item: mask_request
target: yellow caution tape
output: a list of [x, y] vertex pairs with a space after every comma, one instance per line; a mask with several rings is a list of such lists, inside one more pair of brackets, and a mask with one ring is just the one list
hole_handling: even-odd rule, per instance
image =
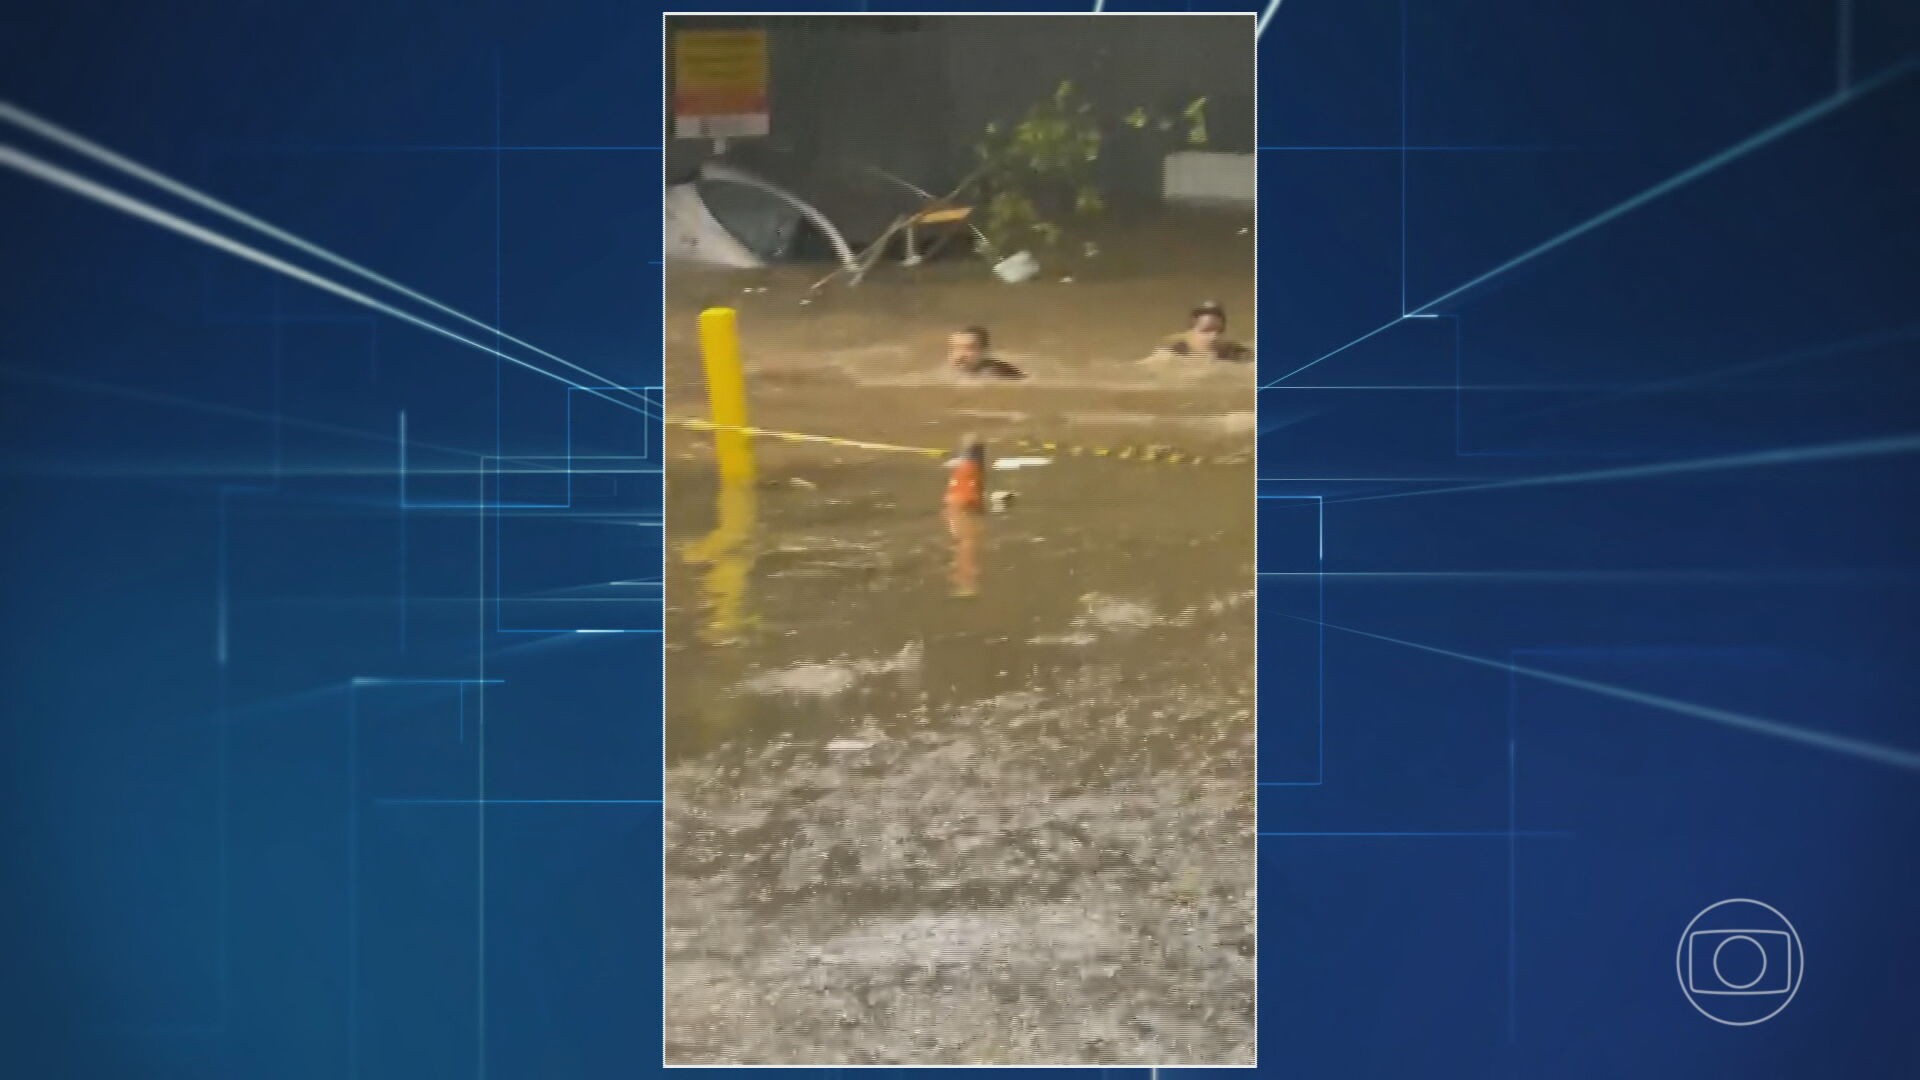
[[[1088, 456], [1134, 462], [1188, 466], [1240, 464], [1246, 460], [1246, 454], [1211, 456], [1184, 453], [1164, 444], [1113, 447], [1044, 441], [1021, 437], [1008, 441], [1020, 449], [1074, 457]], [[666, 423], [694, 430], [713, 432], [735, 432], [753, 437], [770, 438], [785, 442], [817, 444], [886, 453], [900, 453], [945, 459], [954, 452], [952, 448], [911, 446], [771, 429], [724, 425], [698, 418], [668, 417]]]
[[1247, 461], [1247, 454], [1208, 456], [1187, 453], [1165, 444], [1114, 447], [1095, 445], [1069, 444], [1023, 438], [1011, 440], [1013, 445], [1025, 450], [1035, 450], [1072, 457], [1088, 456], [1134, 462], [1175, 465], [1230, 465]]
[[911, 446], [847, 439], [837, 437], [743, 426], [722, 425], [710, 421], [692, 418], [668, 417], [665, 422], [690, 429], [714, 432], [733, 432], [750, 436], [772, 438], [787, 442], [820, 444], [880, 452], [913, 454], [923, 456], [944, 457], [950, 453], [950, 449]]

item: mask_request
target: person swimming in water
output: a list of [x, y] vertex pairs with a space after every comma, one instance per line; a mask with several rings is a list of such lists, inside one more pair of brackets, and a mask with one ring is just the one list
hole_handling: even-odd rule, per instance
[[948, 335], [948, 362], [957, 373], [973, 377], [1019, 379], [1026, 377], [1023, 371], [989, 353], [990, 341], [988, 330], [980, 326], [970, 326]]
[[1203, 359], [1230, 362], [1242, 362], [1250, 358], [1247, 348], [1224, 337], [1227, 324], [1226, 312], [1219, 304], [1209, 301], [1194, 308], [1190, 314], [1189, 330], [1164, 338], [1157, 351], [1177, 357]]

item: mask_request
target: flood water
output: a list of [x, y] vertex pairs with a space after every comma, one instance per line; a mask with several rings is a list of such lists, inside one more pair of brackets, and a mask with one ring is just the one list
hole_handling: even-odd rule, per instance
[[[807, 289], [828, 267], [733, 273], [669, 267], [666, 362], [669, 416], [705, 415], [694, 320], [710, 304], [738, 308], [755, 426], [923, 447], [948, 447], [975, 431], [995, 457], [1042, 455], [1050, 465], [989, 472], [986, 487], [1016, 494], [1009, 510], [951, 524], [941, 513], [946, 474], [938, 458], [758, 439], [760, 482], [747, 489], [720, 488], [709, 435], [676, 427], [667, 432], [665, 1036], [669, 1064], [918, 1064], [1251, 1065], [1255, 1059], [1254, 374], [1251, 365], [1140, 361], [1204, 299], [1228, 307], [1231, 338], [1253, 340], [1252, 215], [1193, 213], [1119, 228], [1049, 258], [1040, 278], [1014, 287], [992, 280], [978, 261], [882, 268], [862, 286]], [[970, 383], [944, 372], [944, 335], [974, 323], [991, 327], [996, 351], [1030, 373], [1021, 383]], [[1070, 454], [1069, 445], [1110, 448], [1156, 445], [1211, 459], [1202, 465]], [[1058, 444], [1054, 451], [1017, 448], [1021, 438]]]

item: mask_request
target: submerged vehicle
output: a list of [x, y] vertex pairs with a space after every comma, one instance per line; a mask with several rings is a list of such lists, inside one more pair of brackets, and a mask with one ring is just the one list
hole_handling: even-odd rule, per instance
[[779, 262], [802, 261], [802, 253], [823, 243], [842, 264], [851, 264], [855, 257], [843, 234], [822, 212], [793, 192], [743, 170], [717, 163], [706, 163], [693, 179], [667, 186], [664, 199], [664, 250], [667, 258], [740, 269], [757, 269]]
[[691, 178], [667, 185], [664, 195], [663, 248], [667, 259], [735, 269], [758, 269], [780, 263], [836, 262], [857, 282], [886, 252], [896, 254], [908, 266], [948, 247], [946, 240], [970, 229], [971, 209], [944, 204], [913, 184], [878, 170], [870, 171], [891, 184], [885, 191], [862, 200], [871, 206], [884, 206], [892, 221], [883, 230], [875, 220], [864, 223], [872, 235], [850, 242], [846, 232], [811, 202], [787, 188], [738, 167], [708, 161]]

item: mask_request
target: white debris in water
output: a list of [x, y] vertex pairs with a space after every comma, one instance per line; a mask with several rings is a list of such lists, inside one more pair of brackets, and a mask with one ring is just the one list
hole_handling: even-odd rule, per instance
[[1081, 631], [1061, 634], [1039, 635], [1029, 639], [1028, 644], [1040, 646], [1058, 646], [1083, 647], [1093, 644], [1097, 639], [1093, 633]]
[[1256, 412], [1251, 410], [1226, 413], [1218, 418], [1209, 418], [1228, 434], [1248, 434], [1257, 430], [1258, 417]]
[[1258, 596], [1258, 589], [1249, 589], [1219, 597], [1213, 598], [1206, 603], [1206, 608], [1210, 614], [1219, 615], [1245, 604], [1256, 600]]
[[1164, 424], [1199, 430], [1212, 434], [1245, 435], [1255, 432], [1258, 426], [1257, 412], [1250, 410], [1211, 415], [1170, 416], [1147, 413], [1119, 411], [1086, 411], [1065, 413], [1064, 418], [1068, 424], [1091, 426], [1150, 426]]
[[828, 743], [825, 748], [829, 751], [861, 751], [869, 749], [875, 744], [869, 740], [850, 738], [836, 738]]
[[1152, 607], [1140, 602], [1090, 592], [1082, 597], [1083, 614], [1074, 621], [1077, 626], [1090, 626], [1096, 629], [1114, 631], [1142, 630], [1152, 626], [1158, 621]]
[[910, 642], [902, 647], [900, 651], [891, 658], [883, 660], [861, 661], [856, 666], [860, 668], [863, 674], [872, 675], [894, 673], [904, 673], [919, 670], [923, 656], [922, 646], [917, 642]]
[[923, 650], [919, 643], [909, 643], [892, 657], [827, 663], [800, 663], [783, 669], [754, 676], [739, 683], [739, 689], [747, 693], [765, 696], [779, 695], [823, 698], [836, 696], [852, 688], [861, 678], [918, 671], [921, 665]]
[[1040, 272], [1039, 263], [1031, 253], [1022, 251], [999, 262], [993, 268], [993, 273], [1005, 283], [1017, 284], [1028, 280]]
[[820, 963], [852, 963], [871, 968], [903, 963], [930, 966], [992, 962], [995, 958], [1019, 949], [1032, 950], [1042, 942], [1054, 960], [1088, 960], [1100, 954], [1100, 946], [1112, 947], [1101, 935], [1087, 932], [1086, 920], [1072, 912], [1044, 911], [1039, 912], [978, 914], [925, 913], [871, 920], [838, 935], [818, 950]]
[[1011, 471], [1020, 469], [1045, 466], [1052, 463], [1052, 458], [1032, 456], [1017, 456], [996, 459], [993, 463], [993, 469], [1001, 471]]
[[1186, 607], [1176, 615], [1158, 620], [1164, 625], [1176, 627], [1191, 626], [1203, 616], [1218, 617], [1256, 600], [1258, 594], [1256, 588], [1212, 598], [1201, 604]]
[[850, 689], [857, 681], [855, 673], [847, 666], [831, 664], [814, 664], [808, 663], [749, 678], [739, 688], [749, 693], [764, 695], [781, 695], [831, 697]]
[[1024, 423], [1028, 418], [1028, 414], [1024, 412], [1003, 410], [994, 410], [963, 408], [956, 408], [947, 410], [954, 415], [965, 416], [980, 419], [1013, 423]]

